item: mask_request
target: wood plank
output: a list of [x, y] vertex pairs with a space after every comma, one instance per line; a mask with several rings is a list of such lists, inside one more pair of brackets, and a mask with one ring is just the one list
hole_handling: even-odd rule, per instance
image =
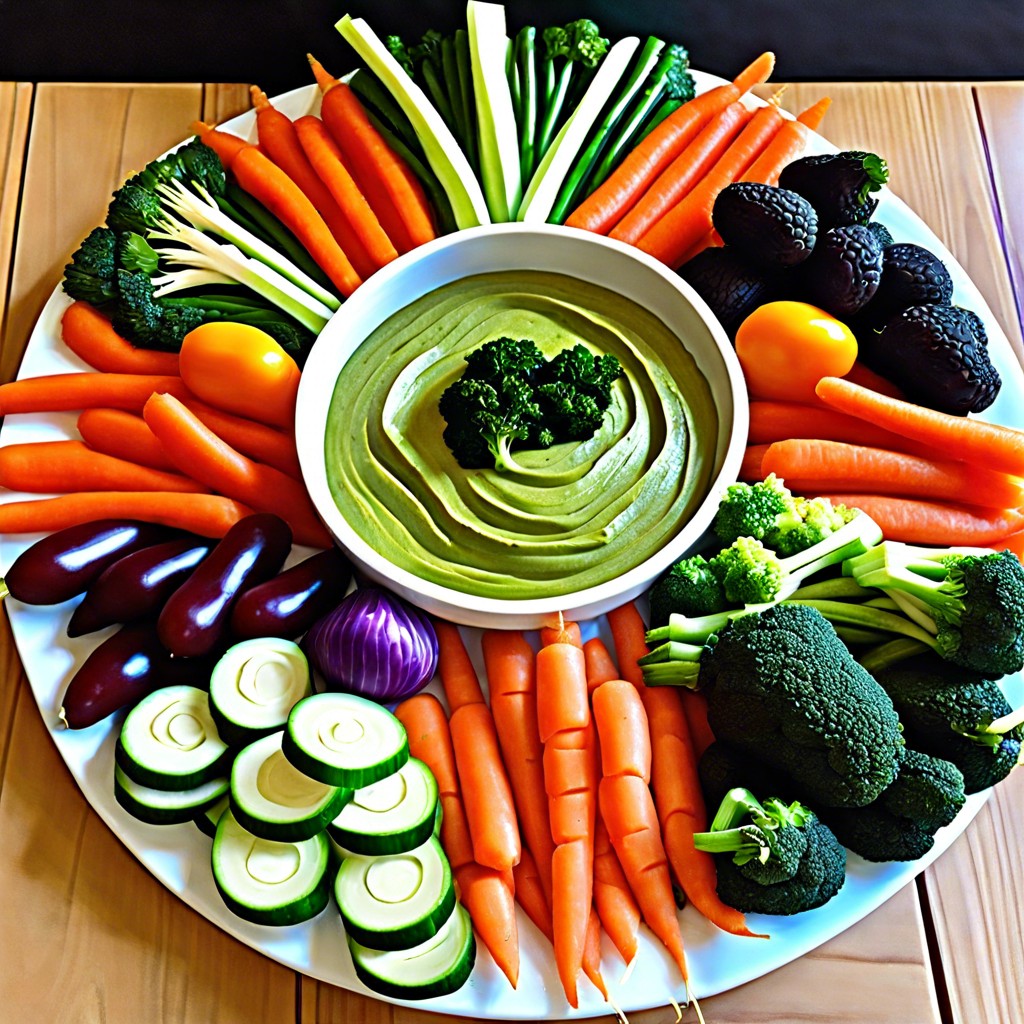
[[202, 120], [212, 124], [218, 124], [250, 109], [251, 105], [249, 90], [249, 85], [237, 83], [218, 83], [204, 85], [203, 92]]
[[1021, 144], [1021, 133], [1024, 128], [1024, 82], [983, 83], [974, 89], [997, 203], [1001, 216], [1001, 231], [1003, 248], [1014, 290], [1018, 318], [1024, 323], [1024, 201], [1021, 196], [1021, 183], [1024, 179], [1024, 148]]
[[2, 337], [6, 314], [8, 290], [14, 246], [14, 239], [21, 196], [21, 181], [27, 147], [29, 120], [33, 90], [28, 83], [0, 82], [0, 337]]
[[[242, 945], [191, 910], [138, 864], [84, 800], [51, 742], [24, 678], [15, 668], [13, 644], [7, 631], [0, 635], [0, 663], [4, 668], [4, 705], [13, 712], [5, 721], [6, 752], [0, 796], [0, 900], [6, 925], [0, 932], [0, 1017], [23, 1020], [278, 1022], [295, 1019], [295, 974]], [[33, 116], [3, 352], [3, 373], [12, 375], [41, 305], [58, 281], [63, 264], [82, 236], [103, 219], [108, 195], [127, 175], [180, 139], [200, 112], [201, 86], [79, 86], [39, 85]]]

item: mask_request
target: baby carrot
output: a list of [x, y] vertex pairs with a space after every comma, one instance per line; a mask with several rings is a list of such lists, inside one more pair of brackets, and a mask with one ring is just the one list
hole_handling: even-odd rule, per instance
[[239, 152], [250, 145], [246, 140], [232, 133], [221, 130], [210, 124], [199, 120], [192, 122], [191, 128], [199, 137], [202, 142], [216, 152], [226, 170], [231, 170], [234, 159]]
[[440, 796], [458, 794], [458, 780], [447, 718], [443, 706], [433, 694], [424, 692], [407, 699], [398, 704], [393, 712], [406, 729], [411, 755], [426, 763], [437, 781]]
[[344, 215], [375, 270], [379, 269], [398, 256], [398, 252], [363, 193], [343, 161], [341, 151], [321, 119], [310, 114], [296, 119], [295, 129], [308, 160]]
[[78, 415], [77, 428], [83, 439], [94, 450], [141, 465], [162, 470], [177, 470], [176, 466], [171, 462], [158, 439], [140, 415], [120, 409], [93, 408], [84, 410]]
[[761, 466], [763, 458], [767, 452], [769, 445], [765, 444], [750, 444], [746, 446], [738, 474], [740, 481], [753, 482], [762, 480], [764, 476]]
[[450, 714], [466, 704], [484, 703], [484, 695], [476, 673], [457, 626], [440, 618], [433, 618], [433, 624], [439, 647], [438, 669]]
[[168, 376], [179, 374], [177, 353], [138, 348], [115, 331], [107, 317], [89, 304], [80, 300], [72, 303], [61, 317], [61, 338], [68, 348], [95, 370], [103, 372], [128, 373]]
[[207, 493], [206, 487], [187, 476], [141, 465], [94, 450], [79, 440], [55, 440], [11, 444], [0, 447], [0, 485], [12, 490], [33, 493], [65, 493], [81, 491], [155, 491], [191, 493]]
[[169, 395], [153, 395], [144, 407], [144, 417], [172, 461], [180, 468], [215, 491], [246, 502], [259, 511], [274, 512], [290, 524], [296, 543], [323, 548], [331, 547], [331, 537], [317, 516], [307, 491], [301, 482], [274, 468], [251, 460], [230, 446], [205, 426], [182, 402]]
[[594, 858], [594, 902], [601, 924], [624, 961], [628, 964], [636, 954], [638, 946], [638, 936], [641, 913], [610, 839], [602, 816], [598, 813], [595, 823]]
[[511, 872], [503, 873], [470, 861], [454, 871], [461, 901], [468, 912], [476, 930], [497, 965], [513, 988], [517, 988], [520, 963], [518, 932]]
[[619, 672], [606, 646], [600, 637], [594, 637], [583, 644], [588, 688], [591, 694], [602, 683], [609, 680], [620, 678]]
[[548, 940], [552, 941], [552, 924], [550, 907], [545, 894], [544, 887], [537, 863], [529, 849], [524, 846], [520, 862], [513, 867], [515, 898], [528, 917]]
[[792, 439], [771, 443], [761, 462], [761, 473], [774, 473], [796, 493], [811, 494], [821, 491], [850, 491], [862, 493], [888, 494], [921, 499], [953, 501], [992, 508], [1014, 508], [1024, 505], [1024, 483], [1021, 479], [980, 466], [939, 457], [928, 458], [879, 448], [818, 439]]
[[567, 225], [606, 234], [629, 212], [651, 184], [679, 155], [708, 122], [720, 111], [737, 100], [754, 85], [766, 81], [774, 68], [774, 54], [764, 52], [730, 83], [712, 89], [685, 103], [663, 121], [629, 153], [619, 166], [566, 220]]
[[260, 147], [295, 183], [311, 201], [348, 257], [359, 276], [364, 279], [377, 269], [333, 197], [311, 164], [302, 146], [292, 119], [274, 107], [264, 92], [253, 84], [250, 93], [256, 114], [256, 123]]
[[960, 417], [926, 408], [907, 401], [891, 398], [841, 378], [825, 377], [816, 385], [816, 394], [830, 407], [866, 420], [947, 453], [955, 453], [956, 458], [1017, 476], [1024, 476], [1024, 431], [970, 417]]
[[181, 378], [176, 376], [127, 373], [85, 373], [71, 372], [22, 379], [0, 385], [0, 414], [70, 411], [96, 407], [116, 408], [139, 413], [152, 393], [166, 393], [184, 397], [187, 393]]
[[387, 234], [399, 251], [403, 253], [436, 237], [430, 206], [423, 188], [402, 158], [390, 148], [371, 122], [354, 91], [346, 84], [334, 78], [313, 58], [309, 57], [311, 68], [322, 92], [321, 116]]
[[594, 690], [592, 698], [593, 715], [599, 738], [602, 775], [636, 775], [650, 783], [651, 742], [646, 712], [635, 687], [628, 681], [613, 679], [603, 683]]
[[689, 731], [695, 758], [698, 762], [700, 758], [715, 739], [714, 734], [710, 727], [707, 712], [708, 703], [706, 693], [688, 688], [680, 688], [680, 696]]
[[253, 513], [251, 508], [231, 499], [212, 494], [185, 494], [178, 492], [119, 492], [82, 492], [51, 498], [21, 501], [0, 505], [0, 533], [23, 533], [50, 532], [105, 518], [134, 519], [181, 529], [209, 538], [220, 538], [239, 520]]

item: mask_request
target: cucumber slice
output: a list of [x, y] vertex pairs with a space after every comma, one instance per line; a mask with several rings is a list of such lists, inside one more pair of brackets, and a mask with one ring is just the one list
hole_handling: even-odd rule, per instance
[[115, 762], [128, 778], [142, 786], [172, 791], [191, 789], [224, 774], [230, 755], [210, 715], [208, 694], [204, 691], [186, 684], [160, 688], [143, 698], [125, 717], [115, 748]]
[[134, 817], [146, 823], [158, 825], [183, 823], [194, 819], [199, 812], [219, 799], [228, 789], [229, 781], [227, 777], [219, 778], [205, 782], [197, 787], [176, 792], [143, 786], [128, 777], [116, 764], [114, 774], [114, 796], [119, 805]]
[[436, 781], [429, 768], [420, 760], [411, 757], [399, 771], [353, 793], [352, 799], [327, 827], [329, 834], [342, 847], [356, 854], [381, 856], [402, 853], [420, 847], [434, 831], [438, 804], [438, 789]]
[[456, 903], [451, 868], [439, 842], [432, 838], [414, 850], [391, 856], [349, 856], [343, 860], [335, 880], [335, 898], [347, 933], [356, 943], [380, 950], [405, 950], [430, 939], [449, 918]]
[[280, 926], [295, 924], [315, 917], [327, 906], [330, 893], [329, 855], [326, 836], [322, 833], [298, 842], [275, 842], [257, 837], [244, 828], [229, 810], [220, 817], [213, 843], [211, 862], [216, 886], [229, 909], [240, 917], [258, 924]]
[[473, 969], [476, 952], [476, 944], [468, 913], [458, 903], [452, 914], [434, 936], [419, 945], [400, 951], [382, 951], [363, 946], [349, 936], [348, 942], [356, 975], [369, 988], [379, 994], [400, 999], [415, 1000], [442, 996], [455, 991], [465, 983]]
[[348, 693], [324, 692], [302, 699], [290, 712], [282, 745], [285, 756], [300, 771], [328, 785], [358, 789], [369, 785], [397, 771], [409, 759], [408, 739], [402, 723], [382, 706], [364, 698]]
[[209, 700], [211, 713], [222, 738], [232, 746], [242, 746], [285, 726], [291, 707], [311, 692], [310, 672], [307, 659], [297, 644], [288, 640], [273, 638], [257, 638], [241, 642], [229, 648], [215, 666], [211, 675]]
[[351, 790], [328, 785], [309, 777], [293, 766], [283, 755], [281, 745], [283, 733], [278, 731], [251, 743], [237, 754], [232, 767], [230, 785], [230, 807], [235, 817], [244, 828], [263, 839], [286, 842], [295, 842], [307, 839], [324, 830], [328, 822], [335, 818], [352, 795]]
[[229, 807], [229, 796], [226, 790], [225, 793], [214, 802], [200, 811], [193, 819], [197, 827], [205, 834], [211, 838], [215, 835], [220, 818]]

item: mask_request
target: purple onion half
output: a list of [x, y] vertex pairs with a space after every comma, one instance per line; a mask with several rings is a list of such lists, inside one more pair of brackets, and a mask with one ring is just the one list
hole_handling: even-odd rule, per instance
[[352, 592], [333, 610], [317, 621], [308, 631], [303, 646], [313, 668], [319, 672], [331, 690], [353, 693], [384, 704], [405, 699], [424, 687], [435, 674], [438, 655], [437, 636], [428, 617], [390, 592], [375, 587], [366, 587]]

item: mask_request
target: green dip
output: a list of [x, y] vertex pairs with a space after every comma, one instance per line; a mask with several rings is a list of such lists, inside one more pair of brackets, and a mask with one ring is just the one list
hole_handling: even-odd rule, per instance
[[[616, 578], [654, 554], [679, 531], [705, 497], [711, 481], [719, 424], [709, 385], [683, 344], [660, 320], [632, 301], [569, 276], [537, 271], [513, 271], [478, 275], [441, 287], [392, 315], [359, 346], [339, 373], [328, 414], [325, 441], [326, 472], [331, 493], [350, 527], [382, 557], [423, 579], [475, 597], [533, 600], [578, 591]], [[521, 471], [463, 470], [441, 438], [445, 423], [438, 410], [439, 395], [463, 373], [465, 354], [501, 336], [533, 339], [547, 357], [582, 341], [597, 354], [613, 353], [624, 367], [603, 425], [591, 440], [534, 451], [513, 449]]]

